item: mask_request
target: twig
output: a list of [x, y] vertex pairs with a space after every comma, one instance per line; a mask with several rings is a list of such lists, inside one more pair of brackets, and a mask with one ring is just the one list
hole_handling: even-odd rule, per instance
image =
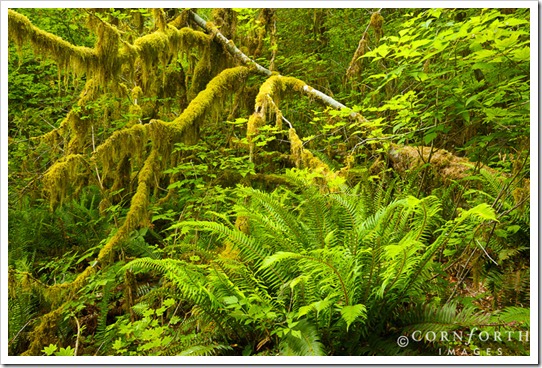
[[484, 252], [489, 259], [496, 265], [498, 266], [498, 263], [489, 255], [485, 249], [480, 243], [477, 238], [476, 241], [477, 243]]
[[27, 322], [17, 333], [8, 343], [8, 346], [12, 344], [15, 339], [16, 341], [16, 339], [20, 333], [24, 330], [27, 325], [34, 320], [36, 319], [34, 318], [27, 321]]
[[81, 327], [79, 322], [77, 318], [73, 313], [72, 315], [76, 322], [77, 326], [77, 334], [75, 348], [74, 352], [74, 356], [77, 356], [78, 349], [79, 345], [79, 341], [81, 332]]
[[293, 127], [293, 126], [283, 115], [279, 108], [278, 108], [269, 94], [267, 94], [267, 96], [269, 100], [274, 107], [275, 108], [275, 112], [280, 114], [282, 119], [283, 120], [287, 123], [290, 129], [294, 128]]
[[[96, 163], [95, 165], [95, 169], [98, 181], [101, 189], [103, 190], [104, 188], [99, 172], [97, 165]], [[92, 138], [92, 142], [93, 152], [94, 154], [96, 152], [95, 143], [95, 139], [93, 125], [91, 125]]]
[[[452, 299], [458, 287], [464, 280], [468, 274], [468, 272], [464, 272], [461, 276], [461, 277], [456, 284], [452, 292], [446, 302], [447, 303], [449, 303]], [[475, 253], [477, 249], [473, 249], [473, 252], [471, 253], [464, 266], [463, 265], [463, 270], [466, 270], [471, 259]]]

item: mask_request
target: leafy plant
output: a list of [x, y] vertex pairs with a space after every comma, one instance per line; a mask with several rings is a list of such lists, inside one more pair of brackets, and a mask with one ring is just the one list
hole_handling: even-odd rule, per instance
[[[181, 293], [216, 322], [220, 318], [221, 338], [231, 342], [230, 330], [241, 324], [251, 326], [246, 334], [257, 332], [258, 349], [270, 342], [278, 346], [284, 354], [360, 354], [374, 335], [384, 340], [391, 332], [388, 322], [394, 320], [394, 331], [400, 331], [409, 324], [404, 312], [428, 304], [437, 309], [448, 290], [434, 280], [440, 269], [434, 258], [438, 251], [455, 246], [477, 233], [473, 230], [496, 218], [491, 208], [484, 204], [463, 211], [454, 219], [444, 222], [439, 216], [439, 202], [436, 197], [398, 199], [373, 211], [367, 203], [371, 199], [361, 194], [367, 188], [359, 187], [345, 192], [322, 194], [314, 187], [301, 186], [295, 193], [282, 189], [270, 194], [248, 188], [237, 189], [247, 205], [237, 207], [237, 218], [246, 218], [249, 227], [237, 228], [231, 224], [201, 221], [185, 221], [173, 226], [185, 229], [193, 228], [212, 232], [233, 249], [206, 264], [194, 265], [170, 259], [158, 260], [144, 259], [132, 261], [126, 267], [144, 269], [157, 268], [180, 289]], [[421, 318], [434, 319], [434, 315], [428, 312]]]

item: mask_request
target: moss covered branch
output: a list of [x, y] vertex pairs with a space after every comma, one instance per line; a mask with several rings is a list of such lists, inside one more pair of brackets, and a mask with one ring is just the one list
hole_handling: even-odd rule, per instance
[[229, 94], [243, 84], [246, 78], [251, 71], [248, 68], [240, 66], [224, 70], [209, 82], [206, 88], [202, 91], [192, 100], [187, 108], [177, 118], [170, 122], [165, 122], [161, 120], [152, 120], [150, 129], [154, 145], [161, 145], [160, 152], [165, 152], [166, 148], [171, 148], [171, 143], [180, 141], [183, 139], [193, 139], [198, 137], [187, 137], [187, 133], [193, 132], [193, 130], [209, 110], [214, 107], [218, 108], [224, 95]]
[[[218, 41], [232, 56], [244, 65], [246, 65], [254, 69], [256, 73], [268, 77], [275, 73], [257, 63], [236, 47], [233, 41], [229, 40], [211, 23], [204, 20], [194, 12], [190, 12], [193, 19], [198, 25], [214, 36], [214, 39]], [[324, 93], [302, 82], [304, 84], [297, 90], [303, 92], [311, 97], [316, 99], [327, 105], [339, 110], [347, 108], [347, 107]], [[359, 113], [352, 111], [351, 116], [364, 119]]]
[[26, 16], [9, 9], [8, 12], [8, 36], [17, 46], [20, 49], [26, 40], [30, 41], [33, 49], [38, 54], [52, 57], [58, 64], [61, 69], [65, 70], [71, 68], [76, 72], [82, 73], [94, 68], [98, 68], [98, 56], [95, 49], [81, 46], [75, 46], [59, 37], [35, 27]]

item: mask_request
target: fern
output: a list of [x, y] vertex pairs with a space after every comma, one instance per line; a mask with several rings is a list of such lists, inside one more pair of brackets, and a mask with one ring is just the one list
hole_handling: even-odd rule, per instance
[[158, 260], [150, 258], [142, 258], [131, 261], [122, 269], [131, 269], [136, 272], [154, 270], [162, 273], [177, 286], [184, 296], [195, 303], [210, 303], [214, 304], [215, 300], [205, 287], [206, 283], [206, 277], [203, 269], [183, 261], [168, 259], [164, 259]]
[[108, 351], [112, 342], [114, 338], [114, 335], [107, 325], [107, 319], [109, 311], [109, 305], [110, 299], [112, 295], [113, 282], [107, 282], [102, 289], [102, 298], [98, 305], [99, 311], [97, 324], [95, 336], [95, 340], [96, 344], [101, 351]]
[[315, 356], [326, 355], [322, 344], [319, 340], [319, 336], [315, 327], [306, 320], [300, 320], [293, 330], [296, 332], [291, 332], [284, 337], [279, 344], [281, 355], [292, 356]]
[[[360, 186], [340, 192], [323, 194], [314, 187], [297, 187], [295, 193], [284, 188], [271, 194], [248, 188], [238, 188], [243, 205], [236, 205], [236, 215], [247, 218], [249, 226], [242, 231], [227, 223], [204, 221], [185, 221], [172, 226], [186, 232], [192, 229], [216, 235], [205, 239], [205, 249], [209, 248], [208, 241], [217, 242], [211, 249], [220, 249], [222, 241], [237, 251], [213, 258], [211, 253], [205, 257], [205, 263], [197, 265], [182, 260], [141, 258], [124, 266], [143, 271], [155, 270], [174, 283], [183, 297], [193, 303], [192, 313], [209, 318], [209, 322], [221, 331], [220, 336], [224, 341], [245, 339], [250, 346], [254, 341], [275, 342], [283, 354], [314, 355], [330, 352], [344, 351], [347, 345], [349, 353], [360, 353], [374, 339], [389, 347], [387, 340], [397, 328], [407, 329], [412, 326], [425, 329], [456, 325], [461, 321], [476, 324], [487, 320], [486, 316], [467, 308], [458, 309], [451, 305], [427, 305], [423, 302], [433, 296], [443, 296], [449, 291], [443, 288], [444, 282], [435, 280], [435, 273], [439, 269], [433, 260], [439, 251], [463, 244], [477, 237], [476, 229], [496, 219], [493, 208], [483, 204], [460, 212], [458, 216], [445, 222], [441, 216], [441, 203], [435, 195], [420, 199], [409, 196], [381, 205], [390, 191], [385, 192], [372, 203], [367, 188]], [[273, 327], [280, 339], [273, 341], [269, 335]], [[277, 321], [287, 321], [289, 327], [276, 327]], [[213, 346], [206, 343], [195, 343], [189, 346]], [[349, 337], [358, 339], [357, 345], [348, 341]]]
[[403, 332], [408, 334], [414, 331], [419, 331], [423, 334], [430, 332], [438, 333], [459, 330], [489, 323], [491, 315], [480, 311], [476, 312], [476, 307], [468, 307], [460, 310], [454, 302], [449, 304], [439, 305], [432, 304], [422, 305], [409, 309], [400, 315], [400, 322], [403, 326]]
[[495, 315], [492, 319], [496, 322], [509, 324], [513, 324], [521, 326], [528, 328], [530, 327], [530, 308], [517, 307], [509, 306]]
[[198, 345], [192, 346], [174, 355], [185, 356], [203, 356], [216, 355], [220, 352], [233, 349], [231, 347], [223, 345], [215, 344], [217, 345]]

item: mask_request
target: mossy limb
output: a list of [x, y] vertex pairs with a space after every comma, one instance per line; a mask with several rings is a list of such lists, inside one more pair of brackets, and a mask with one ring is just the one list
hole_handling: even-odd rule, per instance
[[72, 154], [62, 158], [53, 164], [45, 173], [43, 178], [44, 190], [49, 197], [51, 209], [56, 208], [68, 195], [68, 191], [70, 188], [75, 189], [83, 183], [81, 174], [88, 173], [88, 165], [84, 158], [84, 156], [80, 154]]

